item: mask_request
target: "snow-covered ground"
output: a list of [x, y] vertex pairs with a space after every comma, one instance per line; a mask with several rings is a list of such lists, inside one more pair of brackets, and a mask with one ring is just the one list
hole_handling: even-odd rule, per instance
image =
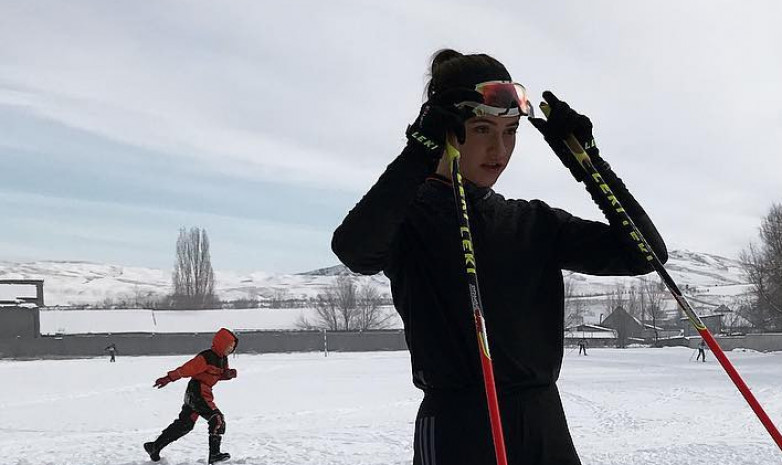
[[[289, 330], [302, 329], [296, 325], [302, 316], [311, 322], [317, 321], [315, 308], [284, 309], [254, 308], [256, 309], [231, 309], [186, 311], [182, 310], [168, 311], [141, 309], [111, 310], [56, 310], [44, 309], [40, 311], [40, 330], [43, 335], [65, 334], [128, 333], [132, 332], [165, 333], [214, 332], [216, 328], [227, 327], [237, 331], [250, 330]], [[388, 328], [402, 328], [402, 322], [391, 305], [382, 309], [391, 316]]]
[[[413, 421], [421, 394], [411, 385], [407, 352], [379, 352], [375, 353], [331, 353], [327, 359], [321, 353], [238, 355], [230, 360], [240, 373], [239, 379], [218, 384], [215, 396], [228, 421], [224, 449], [234, 454], [231, 463], [250, 465], [410, 464]], [[690, 362], [691, 350], [683, 348], [658, 349], [593, 349], [587, 358], [567, 353], [559, 385], [574, 439], [585, 465], [757, 465], [782, 464], [782, 455], [713, 358], [706, 363]], [[140, 444], [155, 437], [178, 413], [185, 384], [182, 380], [158, 391], [151, 387], [153, 380], [184, 360], [186, 356], [122, 358], [112, 365], [105, 358], [61, 361], [0, 361], [0, 456], [4, 465], [139, 465], [149, 463]], [[778, 426], [782, 420], [782, 353], [735, 352], [728, 354]], [[166, 465], [205, 464], [207, 426], [201, 420], [193, 432], [163, 451]]]

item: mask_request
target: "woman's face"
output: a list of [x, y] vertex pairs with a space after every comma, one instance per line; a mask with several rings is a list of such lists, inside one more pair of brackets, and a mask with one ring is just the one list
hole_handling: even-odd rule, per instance
[[[519, 124], [520, 117], [481, 116], [468, 119], [465, 124], [465, 144], [460, 144], [453, 139], [454, 146], [461, 152], [460, 165], [462, 176], [480, 187], [492, 187], [509, 163], [516, 141], [516, 134]], [[444, 157], [437, 169], [439, 174], [450, 177], [450, 170], [446, 157]]]

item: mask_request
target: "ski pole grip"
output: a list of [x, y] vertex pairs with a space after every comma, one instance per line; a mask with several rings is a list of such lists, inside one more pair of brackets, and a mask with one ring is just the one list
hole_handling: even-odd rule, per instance
[[451, 143], [450, 141], [446, 141], [446, 157], [447, 155], [449, 161], [460, 158], [460, 154], [459, 150], [454, 147]]
[[[591, 165], [591, 159], [581, 144], [571, 132], [563, 141], [574, 157], [575, 157], [579, 164], [585, 171], [589, 172], [584, 163], [587, 162]], [[546, 117], [548, 118], [551, 112], [550, 106], [545, 102], [541, 102], [539, 106]]]

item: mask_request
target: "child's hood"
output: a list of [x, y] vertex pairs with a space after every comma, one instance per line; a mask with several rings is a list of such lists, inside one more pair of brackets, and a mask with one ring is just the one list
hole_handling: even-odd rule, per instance
[[238, 345], [238, 339], [234, 333], [229, 330], [225, 328], [219, 329], [214, 336], [212, 344], [212, 350], [221, 356], [225, 356], [228, 346], [233, 342], [235, 346]]

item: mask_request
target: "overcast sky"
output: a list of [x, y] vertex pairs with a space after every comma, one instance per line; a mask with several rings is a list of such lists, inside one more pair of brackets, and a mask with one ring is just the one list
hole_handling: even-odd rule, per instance
[[[202, 226], [209, 232], [215, 269], [297, 272], [338, 263], [329, 246], [332, 230], [404, 146], [404, 128], [418, 113], [431, 54], [442, 47], [491, 54], [505, 63], [515, 80], [526, 85], [536, 103], [548, 88], [592, 119], [600, 151], [647, 210], [670, 246], [733, 257], [757, 235], [758, 226], [773, 202], [782, 202], [782, 109], [782, 3], [775, 1], [540, 2], [448, 1], [133, 1], [71, 0], [67, 1], [0, 1], [0, 260], [77, 260], [168, 268], [173, 264], [175, 239], [180, 226]], [[520, 129], [514, 159], [495, 188], [506, 197], [543, 200], [585, 218], [601, 219], [600, 213], [530, 125]]]

